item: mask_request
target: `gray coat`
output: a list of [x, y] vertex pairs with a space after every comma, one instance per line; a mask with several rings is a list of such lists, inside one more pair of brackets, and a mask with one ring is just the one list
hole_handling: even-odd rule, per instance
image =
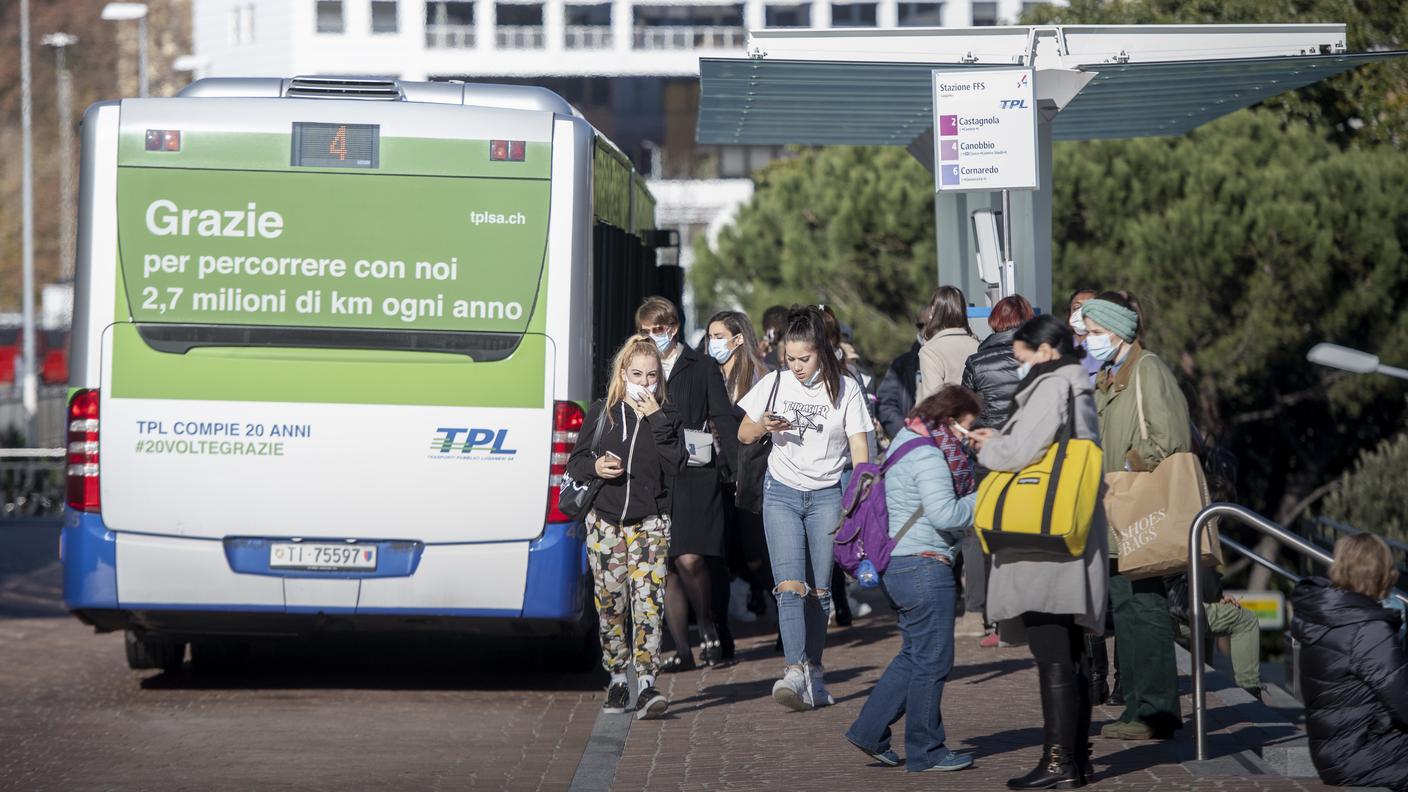
[[[1103, 507], [1097, 506], [1083, 558], [1002, 553], [994, 557], [987, 595], [988, 617], [995, 621], [1017, 617], [1026, 612], [1075, 615], [1078, 624], [1103, 635], [1107, 597], [1108, 571], [1107, 529]], [[1015, 396], [1013, 413], [1001, 430], [986, 441], [978, 457], [979, 464], [991, 470], [1017, 471], [1039, 460], [1054, 441], [1067, 420], [1070, 389], [1075, 388], [1076, 437], [1099, 441], [1098, 422], [1089, 375], [1081, 365], [1072, 364], [1042, 375]], [[1103, 486], [1099, 502], [1103, 502]]]

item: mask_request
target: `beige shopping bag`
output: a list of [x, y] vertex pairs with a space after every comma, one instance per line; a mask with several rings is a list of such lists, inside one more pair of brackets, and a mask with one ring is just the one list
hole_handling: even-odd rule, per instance
[[[1105, 510], [1117, 543], [1119, 572], [1132, 579], [1154, 577], [1187, 570], [1189, 530], [1198, 512], [1209, 503], [1209, 494], [1200, 460], [1194, 453], [1181, 452], [1168, 455], [1153, 472], [1118, 472], [1106, 474]], [[1215, 520], [1203, 534], [1201, 552], [1202, 564], [1216, 566], [1223, 562]], [[1139, 374], [1136, 368], [1135, 389], [1142, 438], [1147, 439], [1147, 425], [1144, 414]]]
[[[1170, 455], [1152, 472], [1121, 472], [1105, 474], [1107, 488], [1104, 505], [1118, 545], [1118, 568], [1120, 573], [1132, 579], [1160, 576], [1185, 571], [1187, 567], [1189, 530], [1196, 515], [1208, 502], [1206, 481], [1197, 455], [1187, 452]], [[1216, 525], [1211, 525], [1203, 534], [1201, 555], [1204, 565], [1221, 565], [1222, 559]]]

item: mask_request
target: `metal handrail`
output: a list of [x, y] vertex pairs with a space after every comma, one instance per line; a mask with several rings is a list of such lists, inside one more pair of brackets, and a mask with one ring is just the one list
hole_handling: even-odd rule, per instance
[[[1188, 559], [1189, 601], [1189, 624], [1194, 625], [1203, 623], [1205, 606], [1200, 595], [1202, 577], [1201, 548], [1203, 533], [1212, 520], [1219, 517], [1230, 517], [1254, 528], [1310, 558], [1329, 566], [1333, 561], [1333, 557], [1315, 545], [1249, 509], [1230, 503], [1212, 503], [1199, 512], [1190, 526]], [[1194, 717], [1197, 761], [1207, 759], [1206, 699], [1204, 661], [1204, 638], [1202, 629], [1190, 629], [1194, 702]], [[1300, 577], [1231, 539], [1219, 537], [1221, 543], [1279, 574], [1299, 582]], [[1408, 596], [1394, 590], [1393, 595], [1408, 605]]]

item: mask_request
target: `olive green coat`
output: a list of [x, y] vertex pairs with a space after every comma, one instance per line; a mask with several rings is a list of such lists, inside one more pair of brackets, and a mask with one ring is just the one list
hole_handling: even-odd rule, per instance
[[[1191, 425], [1187, 403], [1168, 366], [1154, 354], [1146, 351], [1136, 341], [1118, 372], [1111, 374], [1111, 368], [1102, 369], [1097, 378], [1095, 397], [1105, 472], [1136, 471], [1153, 471], [1165, 457], [1175, 453], [1192, 451]], [[1134, 375], [1137, 370], [1140, 378], [1148, 440], [1141, 438], [1139, 413], [1136, 404]], [[1118, 545], [1112, 529], [1109, 539], [1110, 556], [1117, 555]]]

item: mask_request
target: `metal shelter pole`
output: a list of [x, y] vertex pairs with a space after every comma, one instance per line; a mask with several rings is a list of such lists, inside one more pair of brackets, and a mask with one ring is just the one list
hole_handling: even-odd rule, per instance
[[1015, 259], [1012, 243], [1012, 207], [1010, 190], [1003, 189], [1001, 195], [1003, 220], [1002, 225], [1003, 269], [1001, 274], [1002, 280], [1000, 294], [1004, 298], [1015, 293]]
[[148, 59], [149, 55], [148, 32], [148, 19], [145, 13], [139, 20], [138, 32], [139, 38], [139, 62], [138, 66], [139, 76], [139, 97], [149, 97]]
[[34, 447], [37, 440], [36, 413], [37, 409], [36, 350], [34, 303], [34, 218], [33, 195], [32, 108], [32, 86], [30, 44], [30, 11], [29, 0], [20, 0], [22, 151], [22, 287], [23, 359], [22, 398], [25, 421], [26, 445]]

